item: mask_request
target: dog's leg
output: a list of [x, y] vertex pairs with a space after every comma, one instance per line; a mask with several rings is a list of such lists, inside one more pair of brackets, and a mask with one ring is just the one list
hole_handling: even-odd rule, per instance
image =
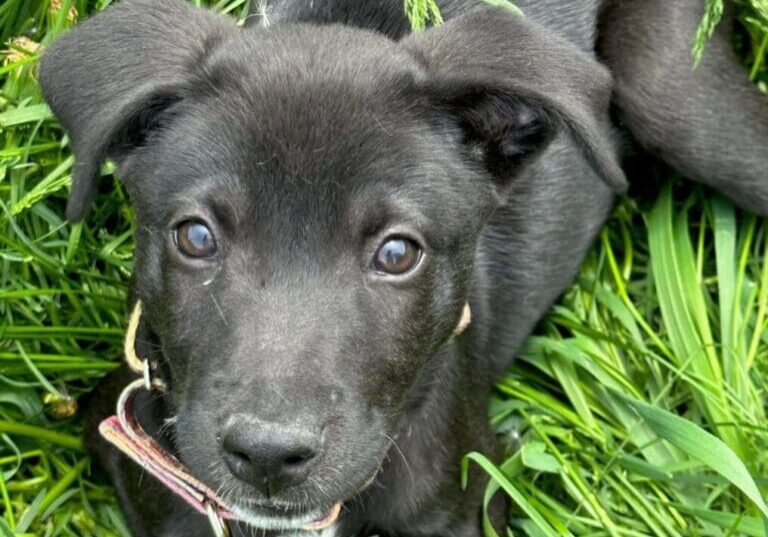
[[644, 0], [632, 2], [614, 2], [605, 10], [598, 49], [614, 72], [616, 87], [615, 98], [627, 127], [645, 149], [662, 158], [687, 177], [711, 185], [744, 207], [763, 215], [768, 213], [768, 99], [749, 83], [745, 70], [739, 64], [732, 47], [732, 16], [727, 15], [708, 45], [700, 65], [694, 69], [691, 52], [694, 34], [703, 14], [704, 4], [701, 0]]

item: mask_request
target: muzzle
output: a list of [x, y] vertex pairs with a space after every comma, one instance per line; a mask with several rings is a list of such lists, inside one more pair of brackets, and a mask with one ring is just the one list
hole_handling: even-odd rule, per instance
[[[153, 374], [158, 365], [139, 357], [135, 350], [136, 335], [142, 312], [142, 303], [138, 299], [130, 316], [124, 344], [125, 359], [130, 369], [142, 377], [128, 385], [120, 394], [115, 415], [109, 417], [100, 423], [99, 432], [103, 437], [185, 501], [197, 512], [207, 517], [215, 537], [230, 537], [228, 522], [239, 520], [234, 508], [229, 505], [210, 488], [199, 480], [171, 453], [165, 449], [145, 431], [136, 418], [133, 409], [133, 403], [138, 393], [144, 390], [165, 392], [167, 387], [164, 381]], [[333, 525], [341, 514], [342, 503], [336, 503], [326, 515], [301, 527], [302, 531], [320, 531]], [[453, 333], [454, 337], [461, 334], [471, 322], [471, 312], [468, 302], [464, 307], [460, 320]]]

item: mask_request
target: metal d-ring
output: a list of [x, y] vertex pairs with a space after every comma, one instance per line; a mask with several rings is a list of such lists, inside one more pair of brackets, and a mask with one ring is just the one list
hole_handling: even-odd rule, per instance
[[231, 535], [227, 525], [212, 504], [208, 501], [206, 501], [205, 506], [209, 522], [215, 537], [230, 537]]

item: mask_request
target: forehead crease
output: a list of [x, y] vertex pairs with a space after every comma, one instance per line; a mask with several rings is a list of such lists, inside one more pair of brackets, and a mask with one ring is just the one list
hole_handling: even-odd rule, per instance
[[282, 97], [282, 102], [273, 106], [274, 100], [262, 102], [245, 118], [241, 119], [235, 152], [238, 158], [233, 159], [249, 188], [258, 191], [264, 188], [286, 191], [286, 196], [311, 192], [313, 199], [326, 199], [356, 187], [375, 171], [381, 172], [381, 166], [389, 165], [397, 169], [397, 162], [392, 162], [392, 155], [406, 156], [397, 147], [400, 143], [395, 135], [405, 124], [395, 125], [397, 119], [389, 112], [376, 110], [362, 102], [364, 98], [358, 95], [349, 95], [341, 98], [331, 89], [326, 89], [327, 99], [314, 103], [308, 91], [306, 99], [299, 95], [292, 99]]
[[372, 125], [381, 128], [392, 113], [408, 105], [401, 97], [398, 85], [374, 76], [366, 77], [343, 74], [331, 76], [326, 72], [316, 76], [309, 70], [286, 75], [280, 79], [259, 79], [258, 75], [242, 92], [244, 98], [250, 102], [250, 107], [255, 113], [249, 117], [266, 131], [295, 138], [318, 137], [325, 140], [334, 139], [340, 129], [351, 129], [365, 130]]

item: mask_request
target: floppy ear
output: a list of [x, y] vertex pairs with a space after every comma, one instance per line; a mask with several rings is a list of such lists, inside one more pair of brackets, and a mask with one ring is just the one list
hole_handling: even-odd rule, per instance
[[607, 70], [592, 57], [561, 38], [503, 8], [482, 8], [452, 20], [441, 26], [406, 38], [401, 42], [417, 59], [427, 73], [425, 79], [418, 83], [432, 103], [454, 117], [464, 131], [466, 142], [480, 151], [480, 155], [502, 193], [525, 162], [540, 153], [560, 128], [568, 130], [600, 177], [618, 193], [626, 189], [626, 180], [618, 162], [608, 111], [612, 88], [612, 80]]
[[238, 29], [233, 22], [205, 10], [193, 7], [180, 0], [124, 0], [71, 31], [55, 42], [43, 56], [40, 69], [40, 83], [44, 96], [69, 135], [75, 157], [72, 188], [66, 214], [72, 222], [81, 219], [88, 210], [96, 191], [96, 182], [104, 159], [124, 156], [143, 143], [151, 129], [156, 128], [168, 106], [184, 98], [193, 84], [195, 69], [226, 35]]

